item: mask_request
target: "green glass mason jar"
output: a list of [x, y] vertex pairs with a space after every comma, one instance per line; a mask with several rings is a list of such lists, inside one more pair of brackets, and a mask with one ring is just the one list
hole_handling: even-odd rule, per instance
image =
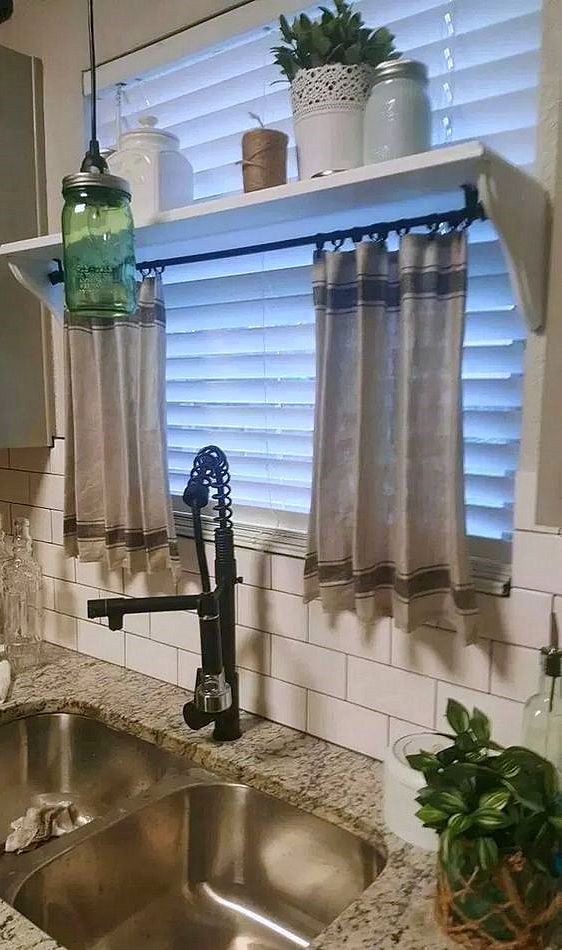
[[65, 201], [62, 216], [66, 307], [70, 312], [84, 315], [107, 317], [134, 313], [136, 309], [136, 268], [134, 248], [134, 226], [130, 206], [130, 187], [124, 179], [111, 175], [82, 172], [64, 178], [62, 191]]

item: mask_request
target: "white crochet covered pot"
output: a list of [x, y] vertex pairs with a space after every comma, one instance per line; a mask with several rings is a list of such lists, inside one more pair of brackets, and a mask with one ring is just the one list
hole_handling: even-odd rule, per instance
[[363, 160], [363, 131], [365, 107], [374, 83], [375, 70], [367, 64], [349, 65], [334, 63], [315, 68], [298, 71], [291, 85], [291, 95], [297, 150], [299, 177], [305, 179], [330, 172], [348, 169], [361, 165]]

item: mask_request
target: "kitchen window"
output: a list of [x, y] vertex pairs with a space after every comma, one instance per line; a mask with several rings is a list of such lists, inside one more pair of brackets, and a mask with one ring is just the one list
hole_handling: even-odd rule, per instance
[[[194, 453], [207, 442], [218, 443], [229, 455], [238, 524], [259, 524], [279, 531], [305, 528], [310, 492], [314, 390], [314, 318], [311, 293], [311, 250], [304, 248], [174, 268], [164, 274], [168, 325], [167, 387], [170, 482], [172, 494], [181, 496]], [[297, 175], [288, 90], [272, 61], [270, 47], [276, 43], [276, 3], [258, 0], [211, 22], [220, 39], [198, 45], [198, 35], [212, 32], [206, 23], [101, 68], [100, 117], [102, 146], [114, 146], [119, 122], [124, 130], [136, 126], [140, 115], [156, 115], [159, 126], [177, 134], [195, 172], [195, 198], [201, 200], [241, 191], [241, 133], [257, 124], [253, 115], [290, 135], [289, 178]], [[401, 51], [429, 65], [434, 145], [478, 138], [512, 162], [530, 170], [534, 163], [541, 39], [541, 0], [388, 0], [383, 13]], [[468, 527], [476, 554], [493, 558], [508, 551], [512, 531], [514, 484], [520, 440], [525, 329], [513, 301], [503, 254], [489, 222], [470, 228], [470, 270], [463, 378], [466, 494]], [[356, 2], [368, 24], [380, 24], [381, 5], [373, 0]], [[337, 219], [330, 227], [365, 223]], [[256, 24], [248, 27], [254, 7]]]

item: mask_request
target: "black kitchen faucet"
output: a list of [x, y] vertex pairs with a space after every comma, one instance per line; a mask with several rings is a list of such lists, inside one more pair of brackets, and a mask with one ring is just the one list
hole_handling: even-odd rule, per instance
[[[122, 629], [124, 614], [196, 610], [199, 617], [201, 643], [201, 666], [197, 672], [193, 700], [185, 704], [183, 713], [186, 724], [196, 730], [214, 721], [213, 737], [220, 741], [231, 741], [240, 737], [239, 694], [235, 642], [235, 586], [238, 581], [235, 558], [229, 466], [225, 453], [215, 445], [203, 447], [196, 455], [183, 499], [192, 512], [196, 550], [203, 589], [199, 594], [140, 598], [113, 598], [88, 601], [88, 618], [108, 617], [110, 630]], [[202, 533], [201, 510], [208, 504], [210, 489], [215, 502], [216, 524], [214, 533], [215, 555], [215, 589], [211, 590], [209, 572]]]

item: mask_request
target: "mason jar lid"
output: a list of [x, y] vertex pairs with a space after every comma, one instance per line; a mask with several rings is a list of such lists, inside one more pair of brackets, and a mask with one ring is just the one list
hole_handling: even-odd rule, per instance
[[97, 174], [89, 172], [81, 172], [63, 177], [62, 190], [63, 196], [69, 190], [79, 187], [96, 187], [110, 189], [122, 192], [127, 198], [131, 199], [131, 187], [129, 183], [126, 179], [110, 174]]
[[562, 650], [555, 647], [542, 647], [541, 652], [544, 672], [548, 677], [559, 678], [562, 672]]
[[375, 69], [375, 84], [386, 80], [402, 78], [407, 78], [416, 80], [427, 84], [428, 80], [428, 74], [426, 65], [419, 61], [401, 58], [393, 60], [388, 60], [378, 65]]

